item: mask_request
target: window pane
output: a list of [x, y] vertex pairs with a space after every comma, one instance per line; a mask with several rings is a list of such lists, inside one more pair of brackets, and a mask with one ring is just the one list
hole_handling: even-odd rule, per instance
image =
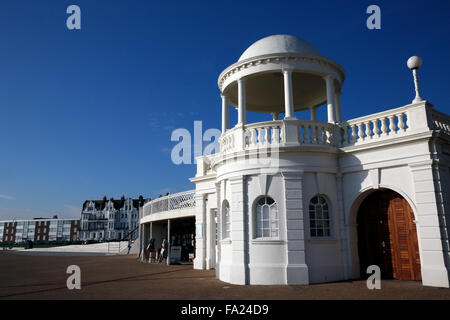
[[276, 202], [272, 198], [268, 197], [263, 198], [259, 199], [255, 208], [255, 215], [254, 217], [255, 221], [256, 237], [278, 237], [278, 210]]
[[272, 207], [270, 211], [270, 219], [273, 220], [278, 220], [278, 213], [276, 209]]
[[314, 208], [316, 208], [316, 219], [321, 219], [323, 218], [322, 211], [322, 207], [318, 205]]
[[263, 205], [263, 218], [264, 220], [268, 220], [269, 218], [269, 207], [265, 205], [264, 207]]
[[259, 218], [256, 222], [257, 222], [256, 226], [259, 230], [262, 226], [262, 222]]
[[316, 227], [319, 228], [323, 228], [323, 220], [316, 220]]
[[262, 229], [257, 229], [257, 237], [262, 237]]

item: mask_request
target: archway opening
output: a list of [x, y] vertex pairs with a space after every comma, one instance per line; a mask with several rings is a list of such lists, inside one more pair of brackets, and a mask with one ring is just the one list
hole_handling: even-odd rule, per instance
[[358, 246], [358, 251], [360, 263], [360, 271], [361, 275], [367, 275], [366, 271], [368, 266], [373, 265], [379, 266], [381, 271], [381, 277], [385, 279], [412, 280], [421, 280], [419, 249], [418, 248], [417, 233], [413, 211], [407, 201], [399, 194], [391, 190], [380, 190], [372, 193], [364, 199], [359, 208], [357, 218]]

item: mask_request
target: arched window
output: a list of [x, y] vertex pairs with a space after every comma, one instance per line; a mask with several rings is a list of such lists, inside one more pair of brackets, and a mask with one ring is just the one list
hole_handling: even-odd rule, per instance
[[231, 223], [231, 215], [230, 208], [229, 204], [227, 200], [224, 200], [222, 207], [222, 219], [223, 224], [222, 233], [222, 239], [225, 239], [230, 237]]
[[256, 231], [256, 238], [276, 238], [279, 236], [278, 209], [276, 202], [272, 198], [268, 197], [263, 197], [257, 201], [255, 209]]
[[330, 237], [330, 215], [329, 208], [328, 204], [326, 200], [323, 196], [317, 195], [310, 200], [309, 207], [310, 227], [310, 231], [311, 237]]

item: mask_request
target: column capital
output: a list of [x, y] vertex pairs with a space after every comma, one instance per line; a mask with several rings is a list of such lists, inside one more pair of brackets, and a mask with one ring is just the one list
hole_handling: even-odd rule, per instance
[[292, 73], [293, 72], [293, 68], [283, 68], [282, 71], [283, 75], [285, 73]]
[[239, 82], [243, 83], [247, 80], [246, 79], [245, 77], [240, 77], [242, 78], [239, 78], [236, 80], [239, 84]]

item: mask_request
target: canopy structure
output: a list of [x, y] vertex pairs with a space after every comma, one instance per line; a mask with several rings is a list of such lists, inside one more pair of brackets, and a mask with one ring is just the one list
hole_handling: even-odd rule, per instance
[[[257, 112], [272, 113], [276, 119], [279, 113], [285, 112], [285, 119], [295, 118], [294, 112], [307, 109], [311, 110], [311, 118], [315, 121], [315, 108], [327, 102], [328, 107], [328, 122], [334, 123], [342, 121], [340, 107], [340, 94], [345, 75], [343, 68], [337, 63], [322, 56], [316, 48], [305, 40], [289, 35], [274, 35], [259, 40], [246, 49], [237, 62], [225, 69], [219, 76], [218, 85], [222, 95], [224, 109], [230, 104], [239, 110], [238, 124], [245, 124], [245, 114], [246, 110]], [[227, 110], [223, 110], [223, 116], [227, 118]], [[227, 126], [227, 119], [224, 119], [223, 125]]]

